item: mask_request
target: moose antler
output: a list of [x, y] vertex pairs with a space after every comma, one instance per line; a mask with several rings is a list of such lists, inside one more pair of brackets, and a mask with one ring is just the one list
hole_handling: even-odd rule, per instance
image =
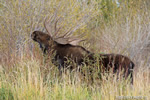
[[[49, 34], [53, 40], [60, 44], [67, 44], [76, 45], [80, 42], [85, 40], [83, 39], [79, 39], [84, 36], [83, 35], [83, 34], [75, 36], [75, 37], [72, 36], [74, 31], [78, 29], [80, 25], [78, 25], [69, 29], [66, 33], [60, 36], [59, 37], [60, 33], [59, 32], [61, 28], [61, 26], [59, 27], [57, 27], [58, 22], [60, 21], [61, 17], [57, 17], [57, 15], [55, 11], [54, 15], [52, 15], [48, 20], [47, 16], [45, 19], [44, 26]], [[55, 27], [54, 28], [54, 29], [51, 28]], [[54, 26], [53, 24], [54, 22]]]

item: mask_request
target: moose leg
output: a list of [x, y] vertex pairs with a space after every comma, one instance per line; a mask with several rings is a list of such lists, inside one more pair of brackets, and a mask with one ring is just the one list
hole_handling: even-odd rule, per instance
[[128, 77], [130, 79], [130, 83], [133, 84], [133, 70], [134, 64], [130, 63], [130, 64], [125, 75], [127, 76], [125, 76], [126, 80]]
[[59, 59], [57, 60], [58, 64], [59, 76], [63, 75], [62, 74], [62, 72], [64, 67], [64, 63], [62, 59]]
[[129, 72], [131, 73], [130, 78], [131, 76], [131, 84], [133, 84], [133, 72], [134, 66], [135, 66], [133, 62], [130, 62]]

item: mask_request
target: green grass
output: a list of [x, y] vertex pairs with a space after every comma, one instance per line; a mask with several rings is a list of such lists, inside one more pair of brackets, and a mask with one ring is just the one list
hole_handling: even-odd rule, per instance
[[[86, 99], [91, 100], [114, 100], [118, 96], [131, 96], [135, 97], [138, 96], [142, 96], [148, 98], [149, 98], [149, 88], [150, 90], [149, 83], [149, 76], [145, 74], [149, 73], [148, 71], [142, 72], [140, 71], [136, 73], [136, 76], [134, 76], [134, 82], [133, 86], [124, 80], [117, 81], [117, 80], [110, 75], [106, 80], [104, 75], [103, 80], [104, 81], [94, 81], [94, 84], [90, 84], [90, 80], [84, 80], [80, 77], [79, 73], [71, 73], [73, 74], [67, 73], [62, 75], [62, 77], [58, 76], [58, 72], [57, 70], [55, 71], [55, 66], [50, 66], [54, 68], [49, 68], [49, 73], [45, 73], [42, 69], [43, 67], [47, 67], [45, 65], [41, 65], [39, 62], [32, 59], [33, 60], [22, 61], [16, 65], [15, 64], [15, 68], [10, 68], [8, 73], [5, 69], [2, 73], [1, 71], [0, 91], [1, 95], [0, 96], [4, 100], [12, 100], [14, 97], [14, 100], [18, 99], [19, 100], [71, 100], [82, 100]], [[44, 77], [47, 76], [46, 80]]]
[[8, 87], [9, 86], [5, 87], [7, 86], [4, 87], [3, 84], [0, 89], [0, 100], [14, 100], [13, 95], [11, 91]]
[[[130, 97], [133, 99], [138, 98], [143, 98], [140, 100], [147, 100], [144, 98], [150, 99], [150, 69], [149, 71], [150, 51], [149, 42], [150, 37], [149, 32], [150, 34], [150, 15], [149, 0], [120, 0], [120, 6], [118, 7], [115, 2], [108, 0], [50, 0], [1, 0], [0, 3], [0, 100], [116, 100], [121, 96], [125, 98]], [[62, 26], [61, 33], [65, 33], [68, 29], [79, 24], [83, 24], [73, 33], [76, 34], [80, 34], [84, 33], [84, 38], [86, 38], [86, 42], [81, 43], [80, 45], [93, 52], [100, 53], [98, 52], [107, 53], [117, 53], [125, 55], [129, 57], [135, 63], [134, 78], [134, 82], [132, 87], [128, 82], [124, 80], [117, 81], [112, 75], [107, 76], [102, 76], [103, 80], [99, 80], [95, 79], [93, 84], [91, 84], [91, 81], [88, 76], [83, 78], [82, 74], [77, 72], [68, 73], [70, 72], [63, 73], [62, 77], [59, 76], [57, 67], [50, 63], [45, 65], [43, 56], [38, 44], [33, 42], [30, 36], [31, 33], [35, 30], [45, 31], [43, 23], [46, 16], [51, 16], [57, 8], [58, 17], [59, 16], [63, 18], [61, 23], [58, 24]], [[83, 21], [85, 23], [80, 23]]]

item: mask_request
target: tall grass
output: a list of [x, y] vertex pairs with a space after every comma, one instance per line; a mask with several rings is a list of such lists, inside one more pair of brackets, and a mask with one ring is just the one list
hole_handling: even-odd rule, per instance
[[[0, 68], [0, 99], [3, 100], [53, 100], [61, 99], [66, 100], [83, 100], [87, 99], [92, 100], [119, 100], [121, 95], [125, 100], [129, 97], [133, 99], [138, 98], [142, 100], [150, 100], [150, 69], [149, 71], [150, 63], [150, 15], [149, 0], [120, 0], [118, 6], [114, 0], [46, 0], [1, 0], [0, 3]], [[74, 33], [76, 34], [80, 34], [84, 33], [87, 40], [79, 45], [81, 45], [91, 51], [97, 53], [116, 53], [123, 54], [127, 56], [133, 60], [135, 64], [134, 77], [134, 84], [131, 86], [127, 81], [123, 80], [118, 81], [111, 75], [107, 76], [103, 76], [103, 80], [95, 80], [93, 84], [91, 84], [88, 78], [83, 79], [82, 75], [80, 73], [76, 72], [69, 73], [69, 72], [64, 73], [60, 78], [57, 67], [53, 65], [50, 60], [49, 65], [44, 63], [43, 58], [42, 52], [40, 50], [38, 45], [31, 40], [30, 34], [35, 30], [45, 31], [43, 24], [44, 20], [46, 16], [50, 16], [57, 10], [57, 15], [63, 18], [63, 19], [59, 25], [63, 26], [61, 32], [63, 33], [72, 26], [80, 25]]]

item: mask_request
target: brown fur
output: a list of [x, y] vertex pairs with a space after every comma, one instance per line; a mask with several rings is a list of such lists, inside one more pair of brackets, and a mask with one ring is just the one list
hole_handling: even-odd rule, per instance
[[[44, 33], [40, 31], [34, 31], [31, 36], [33, 40], [39, 43], [42, 50], [44, 54], [49, 55], [47, 56], [53, 57], [53, 54], [55, 54], [54, 57], [54, 59], [51, 58], [54, 64], [58, 65], [60, 69], [68, 66], [65, 66], [65, 61], [66, 63], [67, 59], [71, 59], [76, 65], [87, 64], [88, 66], [88, 61], [85, 60], [85, 58], [89, 59], [93, 64], [97, 61], [96, 60], [94, 56], [96, 54], [94, 54], [90, 52], [84, 48], [80, 46], [74, 46], [70, 44], [60, 44], [54, 41], [53, 40], [49, 35]], [[127, 78], [131, 73], [131, 80], [133, 83], [133, 75], [132, 77], [133, 72], [134, 64], [129, 58], [122, 55], [116, 54], [99, 54], [99, 58], [100, 67], [102, 64], [104, 71], [109, 70], [111, 69], [109, 68], [113, 68], [113, 72], [116, 73], [120, 72], [120, 71], [124, 70], [124, 77]]]
[[131, 81], [133, 84], [133, 72], [134, 64], [128, 57], [118, 54], [100, 54], [100, 58], [102, 58], [100, 60], [105, 69], [106, 70], [110, 70], [110, 68], [113, 68], [113, 72], [119, 74], [119, 72], [123, 71], [124, 69], [123, 75], [126, 79], [130, 74], [131, 76]]

